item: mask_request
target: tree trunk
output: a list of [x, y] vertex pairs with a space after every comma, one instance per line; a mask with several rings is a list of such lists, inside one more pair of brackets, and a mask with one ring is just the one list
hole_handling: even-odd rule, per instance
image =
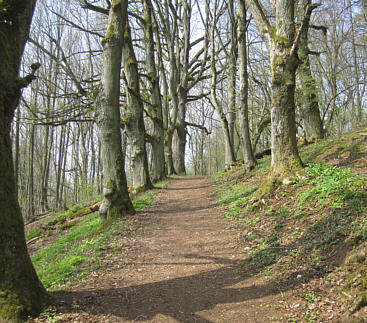
[[146, 66], [150, 84], [151, 92], [151, 116], [153, 121], [152, 148], [152, 167], [151, 171], [152, 181], [156, 182], [165, 178], [165, 164], [164, 141], [163, 114], [162, 116], [162, 103], [158, 76], [155, 62], [154, 43], [152, 23], [152, 12], [153, 10], [151, 0], [144, 0], [145, 34], [146, 60]]
[[178, 106], [178, 114], [176, 128], [173, 134], [172, 146], [173, 148], [173, 158], [174, 168], [177, 174], [186, 174], [185, 161], [186, 136], [186, 124], [185, 120], [186, 114], [187, 94], [185, 88], [179, 87], [178, 98], [179, 99]]
[[256, 160], [253, 153], [249, 128], [248, 111], [248, 83], [247, 60], [247, 40], [246, 38], [247, 28], [246, 7], [243, 1], [239, 0], [239, 10], [238, 33], [239, 60], [240, 88], [240, 106], [239, 108], [240, 116], [239, 120], [240, 126], [241, 139], [245, 171], [249, 171], [254, 168], [256, 164]]
[[183, 25], [181, 38], [183, 44], [180, 49], [179, 64], [176, 65], [177, 70], [176, 74], [180, 76], [176, 81], [175, 88], [171, 88], [171, 95], [173, 90], [178, 92], [178, 101], [177, 122], [173, 126], [175, 129], [173, 136], [173, 160], [175, 171], [179, 174], [186, 174], [185, 163], [186, 133], [186, 123], [185, 121], [186, 115], [188, 88], [188, 75], [189, 63], [191, 20], [191, 1], [188, 0], [183, 2], [183, 17], [182, 21]]
[[225, 157], [225, 167], [226, 169], [230, 169], [232, 168], [235, 161], [234, 151], [233, 146], [233, 144], [231, 140], [230, 129], [229, 124], [226, 117], [223, 114], [221, 117], [221, 122], [224, 139]]
[[295, 74], [299, 62], [296, 56], [296, 52], [292, 52], [291, 48], [295, 40], [294, 11], [294, 0], [281, 0], [277, 2], [276, 13], [276, 30], [274, 31], [272, 51], [272, 92], [273, 90], [271, 113], [271, 131], [272, 173], [281, 181], [289, 178], [297, 174], [302, 167], [302, 163], [298, 153], [296, 137], [295, 114], [295, 103], [294, 99], [295, 87]]
[[11, 123], [20, 98], [21, 88], [27, 86], [34, 77], [30, 75], [27, 79], [18, 79], [20, 62], [28, 35], [31, 20], [35, 5], [35, 1], [2, 1], [0, 5], [0, 33], [2, 37], [0, 56], [0, 211], [0, 321], [18, 321], [24, 319], [29, 315], [37, 314], [41, 311], [43, 303], [48, 299], [46, 292], [36, 274], [27, 251], [24, 233], [24, 225], [17, 199], [10, 135]]
[[15, 130], [15, 159], [14, 163], [15, 171], [15, 177], [17, 192], [18, 194], [19, 180], [19, 168], [20, 142], [20, 123], [21, 113], [19, 105], [16, 113]]
[[[228, 3], [228, 9], [230, 21], [230, 35], [231, 45], [230, 56], [228, 60], [229, 65], [228, 68], [228, 92], [227, 113], [227, 117], [229, 130], [230, 140], [233, 148], [234, 146], [234, 133], [236, 117], [236, 84], [237, 62], [238, 49], [237, 42], [237, 21], [234, 10], [234, 0], [230, 0]], [[235, 151], [234, 153], [234, 159], [236, 159]]]
[[35, 214], [34, 195], [34, 149], [35, 129], [35, 125], [32, 123], [30, 124], [29, 143], [28, 169], [29, 173], [28, 174], [27, 197], [27, 202], [26, 213], [25, 218], [31, 218]]
[[[303, 122], [306, 139], [309, 140], [320, 139], [324, 137], [323, 124], [320, 115], [317, 92], [316, 83], [311, 71], [308, 43], [308, 29], [305, 29], [302, 33], [300, 40], [298, 51], [298, 56], [301, 63], [299, 67], [298, 66], [297, 80], [301, 87], [301, 115]], [[311, 4], [311, 0], [301, 0], [299, 19], [302, 20], [305, 14], [307, 6]]]
[[144, 191], [153, 187], [150, 178], [149, 172], [145, 138], [144, 110], [144, 106], [140, 96], [140, 91], [138, 67], [136, 58], [133, 47], [130, 28], [126, 21], [122, 53], [122, 58], [124, 62], [124, 71], [126, 83], [127, 110], [123, 118], [124, 123], [131, 147], [132, 161], [132, 166], [133, 170], [132, 174], [133, 184], [133, 190], [134, 194]]
[[119, 106], [121, 61], [123, 36], [127, 18], [127, 0], [114, 0], [109, 11], [108, 27], [106, 36], [103, 40], [103, 58], [102, 89], [100, 93], [97, 122], [99, 127], [100, 135], [103, 170], [103, 189], [104, 199], [100, 208], [101, 220], [110, 220], [128, 214], [134, 213], [134, 209], [131, 202], [128, 192], [126, 179], [125, 168], [123, 161], [122, 147], [120, 125], [120, 110]]
[[[166, 76], [166, 70], [163, 61], [163, 46], [160, 39], [160, 32], [157, 27], [155, 30], [157, 45], [157, 50], [159, 65], [160, 63], [159, 69], [162, 81], [163, 93], [163, 121], [165, 133], [164, 144], [165, 157], [167, 169], [167, 174], [170, 175], [176, 174], [173, 161], [173, 152], [172, 148], [173, 142], [173, 135], [176, 125], [178, 110], [178, 102], [177, 85], [179, 81], [179, 73], [176, 60], [178, 60], [175, 50], [175, 46], [177, 45], [178, 31], [178, 17], [173, 17], [172, 21], [169, 11], [168, 4], [166, 1], [165, 6], [164, 14], [160, 14], [160, 15], [165, 27], [164, 31], [164, 35], [167, 40], [168, 53], [169, 57], [169, 71], [168, 82]], [[169, 102], [169, 97], [172, 99]]]
[[41, 198], [40, 202], [41, 206], [41, 211], [44, 212], [49, 210], [48, 199], [48, 185], [49, 177], [50, 161], [52, 148], [53, 136], [53, 130], [50, 126], [46, 126], [46, 133], [44, 147], [44, 153], [42, 166], [43, 166], [42, 172], [41, 191]]
[[256, 0], [245, 0], [249, 6], [258, 28], [269, 49], [272, 68], [272, 92], [273, 90], [271, 113], [271, 135], [272, 171], [269, 177], [259, 188], [257, 196], [260, 197], [268, 193], [272, 192], [276, 183], [288, 182], [291, 177], [298, 175], [302, 167], [302, 163], [298, 153], [296, 137], [294, 92], [295, 92], [295, 73], [299, 63], [297, 53], [299, 45], [300, 37], [303, 31], [308, 29], [310, 17], [312, 12], [318, 5], [316, 4], [307, 6], [304, 17], [296, 31], [294, 18], [295, 6], [295, 0], [277, 0], [275, 8], [275, 24], [273, 25], [268, 21], [260, 3]]
[[211, 99], [214, 106], [219, 115], [221, 120], [221, 124], [223, 132], [225, 149], [225, 168], [230, 169], [235, 160], [234, 152], [232, 143], [231, 139], [230, 130], [227, 117], [218, 99], [217, 94], [217, 84], [218, 74], [216, 66], [216, 62], [217, 56], [216, 57], [215, 37], [215, 33], [218, 16], [217, 9], [217, 3], [214, 3], [213, 14], [212, 12], [213, 19], [211, 23], [210, 30], [211, 54]]

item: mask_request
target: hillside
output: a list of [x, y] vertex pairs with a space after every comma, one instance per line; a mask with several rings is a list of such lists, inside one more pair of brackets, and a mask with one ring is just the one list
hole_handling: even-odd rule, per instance
[[367, 263], [366, 259], [367, 217], [366, 173], [367, 167], [367, 129], [362, 129], [339, 137], [326, 139], [300, 148], [302, 159], [306, 165], [303, 178], [295, 179], [288, 185], [281, 186], [272, 195], [262, 199], [254, 208], [253, 199], [257, 188], [266, 175], [269, 168], [270, 157], [261, 160], [256, 171], [246, 175], [239, 166], [228, 172], [215, 175], [215, 189], [218, 202], [225, 208], [224, 215], [240, 233], [239, 240], [248, 254], [243, 261], [245, 266], [253, 267], [260, 282], [276, 282], [279, 292], [292, 290], [286, 298], [281, 297], [279, 304], [263, 304], [286, 309], [289, 314], [288, 322], [337, 322], [341, 320], [357, 322], [367, 322], [367, 287], [366, 283]]
[[135, 206], [143, 211], [96, 232], [99, 225], [98, 212], [93, 213], [95, 202], [86, 207], [75, 207], [64, 213], [27, 225], [28, 245], [39, 274], [53, 296], [53, 303], [35, 322], [42, 322], [147, 322], [341, 322], [365, 322], [367, 317], [367, 262], [366, 258], [367, 220], [366, 172], [367, 168], [367, 129], [361, 129], [340, 137], [326, 139], [300, 148], [303, 161], [306, 165], [303, 177], [281, 187], [255, 205], [253, 199], [256, 189], [267, 174], [270, 161], [269, 156], [261, 159], [256, 170], [248, 174], [239, 166], [227, 172], [215, 174], [211, 179], [188, 177], [169, 180], [166, 188], [155, 190], [135, 201]]

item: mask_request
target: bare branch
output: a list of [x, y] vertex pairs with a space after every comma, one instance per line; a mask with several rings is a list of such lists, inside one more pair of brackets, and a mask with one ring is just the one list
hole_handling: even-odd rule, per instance
[[90, 3], [86, 0], [80, 0], [81, 4], [81, 7], [85, 9], [91, 10], [102, 14], [107, 15], [109, 14], [109, 9], [104, 8], [99, 6], [94, 5]]
[[28, 86], [32, 81], [36, 79], [35, 73], [39, 68], [42, 65], [39, 63], [33, 63], [31, 66], [31, 73], [22, 78], [18, 78], [16, 81], [16, 85], [19, 90]]
[[199, 129], [204, 130], [207, 135], [209, 135], [212, 133], [204, 126], [188, 122], [185, 122], [185, 125], [188, 126], [199, 128]]
[[324, 36], [326, 36], [327, 35], [328, 27], [324, 26], [314, 25], [310, 24], [312, 25], [309, 25], [309, 27], [316, 30], [320, 30], [322, 31]]
[[304, 31], [308, 29], [311, 15], [313, 10], [320, 6], [319, 2], [314, 4], [311, 4], [307, 6], [305, 14], [300, 26], [295, 37], [290, 53], [290, 55], [294, 55], [298, 49], [298, 46], [302, 35]]

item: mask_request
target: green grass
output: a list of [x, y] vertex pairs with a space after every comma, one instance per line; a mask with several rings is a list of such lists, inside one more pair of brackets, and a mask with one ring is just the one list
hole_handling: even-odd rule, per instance
[[[98, 211], [75, 225], [63, 236], [51, 244], [39, 250], [32, 258], [33, 263], [42, 282], [47, 289], [54, 290], [67, 283], [82, 279], [92, 270], [97, 268], [103, 253], [110, 254], [119, 250], [124, 247], [123, 243], [119, 244], [113, 241], [115, 236], [122, 237], [127, 235], [131, 232], [123, 219], [114, 222], [106, 229], [101, 231], [97, 231], [101, 224]], [[147, 207], [154, 202], [154, 195], [159, 191], [150, 191], [133, 201], [134, 208], [138, 211]], [[31, 232], [28, 236], [36, 236], [40, 234], [39, 229]], [[81, 208], [75, 207], [72, 212], [67, 212], [68, 216]], [[163, 187], [166, 183], [162, 182], [159, 184]], [[65, 217], [65, 213], [58, 215]]]
[[36, 237], [40, 235], [44, 232], [44, 229], [39, 228], [39, 229], [34, 230], [30, 232], [26, 235], [26, 240], [29, 240]]
[[230, 217], [241, 217], [242, 213], [243, 203], [250, 198], [256, 190], [256, 187], [248, 186], [243, 185], [243, 183], [239, 183], [233, 187], [229, 190], [223, 190], [218, 193], [217, 203], [227, 208], [223, 215]]
[[313, 185], [312, 188], [302, 193], [299, 197], [300, 204], [303, 205], [308, 199], [317, 199], [319, 203], [331, 205], [334, 208], [342, 208], [347, 200], [360, 199], [366, 197], [365, 189], [367, 185], [367, 181], [351, 171], [351, 170], [333, 166], [326, 166], [319, 164], [310, 164], [306, 169], [306, 179], [300, 181], [300, 183]]
[[[245, 218], [238, 221], [245, 222], [243, 239], [247, 240], [251, 248], [250, 256], [243, 261], [259, 269], [269, 266], [285, 259], [292, 259], [292, 253], [311, 257], [326, 256], [336, 245], [341, 244], [349, 238], [356, 243], [367, 240], [367, 222], [362, 215], [366, 212], [367, 204], [367, 180], [345, 167], [329, 166], [314, 162], [320, 158], [320, 151], [331, 160], [336, 161], [340, 152], [344, 154], [341, 159], [356, 156], [349, 152], [348, 147], [351, 148], [350, 140], [358, 144], [354, 150], [358, 152], [365, 140], [360, 138], [354, 134], [344, 137], [327, 139], [305, 147], [302, 151], [303, 158], [312, 162], [306, 166], [304, 178], [294, 180], [293, 185], [280, 186], [273, 195], [263, 200], [255, 211], [246, 202], [250, 200], [256, 190], [257, 181], [263, 178], [269, 170], [269, 157], [260, 160], [251, 177], [235, 175], [240, 174], [239, 170], [217, 173], [212, 176], [215, 182], [214, 187], [218, 204], [224, 208], [223, 215], [228, 217]], [[255, 235], [254, 230], [262, 233]]]

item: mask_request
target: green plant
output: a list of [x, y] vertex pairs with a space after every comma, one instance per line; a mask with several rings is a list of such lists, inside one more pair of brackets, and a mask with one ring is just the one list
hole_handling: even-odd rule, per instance
[[229, 217], [241, 217], [242, 213], [243, 204], [252, 196], [256, 189], [253, 187], [248, 187], [240, 183], [239, 183], [230, 190], [225, 190], [219, 193], [217, 203], [223, 206], [226, 206], [227, 210], [223, 215]]
[[61, 321], [64, 315], [57, 314], [55, 309], [51, 306], [49, 306], [39, 315], [39, 319], [42, 321], [45, 320], [49, 323], [56, 323]]
[[[114, 237], [122, 237], [127, 235], [131, 232], [126, 223], [123, 219], [114, 222], [109, 226], [98, 232], [100, 225], [99, 212], [97, 212], [77, 223], [73, 222], [73, 227], [68, 226], [70, 222], [64, 222], [60, 225], [71, 229], [56, 241], [49, 245], [39, 250], [32, 258], [33, 263], [41, 280], [46, 288], [51, 289], [55, 289], [64, 284], [85, 277], [92, 270], [97, 267], [100, 261], [100, 256], [103, 251], [116, 252], [122, 248], [124, 244], [123, 242], [117, 246]], [[134, 208], [138, 211], [150, 205], [154, 202], [154, 195], [159, 191], [150, 191], [133, 201]], [[86, 209], [76, 205], [68, 211], [58, 215], [56, 218], [56, 222], [63, 220]]]
[[335, 208], [339, 208], [343, 207], [345, 201], [350, 200], [356, 200], [353, 202], [357, 203], [357, 199], [360, 199], [366, 197], [365, 189], [366, 185], [366, 180], [362, 178], [348, 169], [344, 169], [334, 166], [327, 166], [319, 164], [309, 164], [305, 171], [306, 179], [300, 181], [299, 183], [315, 185], [313, 187], [300, 195], [299, 198], [300, 204], [303, 205], [308, 199], [317, 199], [322, 204], [330, 204]]
[[306, 294], [305, 297], [304, 297], [307, 302], [316, 302], [314, 301], [318, 298], [317, 297], [316, 295], [312, 293], [313, 294]]
[[45, 230], [41, 228], [37, 229], [28, 233], [26, 236], [26, 240], [29, 240], [38, 236], [42, 234]]

